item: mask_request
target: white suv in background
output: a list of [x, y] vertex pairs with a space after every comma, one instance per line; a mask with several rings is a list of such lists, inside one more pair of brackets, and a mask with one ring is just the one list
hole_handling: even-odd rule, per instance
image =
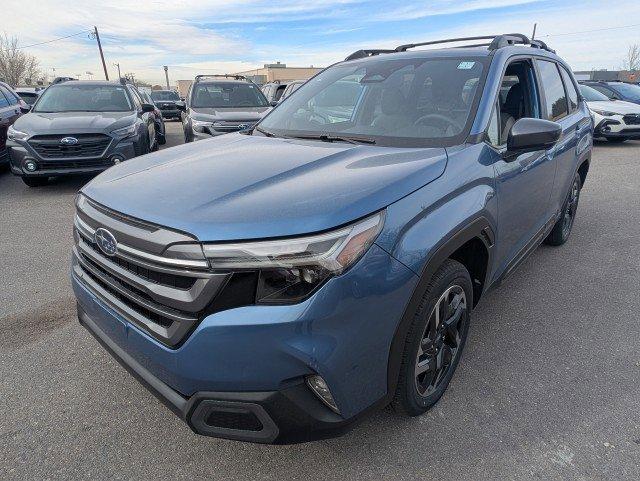
[[594, 138], [603, 138], [610, 142], [615, 142], [619, 143], [631, 139], [640, 139], [640, 105], [620, 100], [610, 100], [607, 96], [587, 85], [580, 85], [580, 90], [582, 95], [585, 99], [594, 119]]

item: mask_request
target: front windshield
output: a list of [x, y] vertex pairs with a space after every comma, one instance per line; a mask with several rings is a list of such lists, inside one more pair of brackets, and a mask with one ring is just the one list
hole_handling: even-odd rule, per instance
[[264, 95], [256, 85], [247, 83], [231, 82], [209, 82], [205, 83], [199, 83], [195, 85], [192, 95], [192, 108], [227, 108], [250, 107], [266, 107], [269, 105]]
[[615, 84], [609, 84], [610, 87], [618, 93], [627, 98], [634, 100], [640, 100], [640, 86], [635, 85], [631, 84], [621, 83], [617, 83]]
[[407, 146], [446, 145], [459, 141], [471, 121], [471, 115], [482, 80], [484, 58], [386, 58], [382, 56], [376, 59], [342, 64], [329, 68], [300, 87], [296, 94], [276, 109], [260, 123], [260, 128], [280, 136], [309, 136], [313, 135], [346, 136], [352, 139], [364, 138], [377, 144]]
[[118, 85], [83, 85], [79, 83], [52, 85], [43, 92], [34, 107], [33, 112], [75, 112], [79, 111], [102, 112], [121, 112], [134, 110], [132, 105], [123, 87]]
[[177, 93], [173, 91], [151, 91], [151, 98], [155, 101], [176, 101], [180, 99]]
[[608, 101], [610, 100], [607, 96], [600, 92], [588, 86], [584, 85], [580, 85], [580, 91], [582, 95], [586, 101]]

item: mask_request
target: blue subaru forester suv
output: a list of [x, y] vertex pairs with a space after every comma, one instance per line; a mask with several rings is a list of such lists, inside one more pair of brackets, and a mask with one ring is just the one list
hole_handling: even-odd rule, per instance
[[[315, 76], [250, 130], [147, 155], [111, 168], [83, 187], [76, 200], [72, 277], [80, 321], [109, 352], [198, 434], [263, 443], [295, 443], [339, 435], [368, 413], [389, 404], [409, 417], [423, 413], [438, 401], [453, 376], [466, 340], [471, 312], [486, 291], [498, 284], [541, 243], [563, 245], [571, 232], [580, 192], [590, 166], [593, 122], [568, 65], [543, 43], [517, 33], [405, 45], [393, 50], [361, 50]], [[473, 43], [465, 48], [413, 49], [419, 46], [455, 42]]]

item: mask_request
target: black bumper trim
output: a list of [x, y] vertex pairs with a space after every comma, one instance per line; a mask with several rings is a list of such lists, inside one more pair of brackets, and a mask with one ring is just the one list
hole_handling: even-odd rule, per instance
[[[338, 436], [348, 431], [360, 420], [389, 403], [388, 395], [382, 398], [354, 417], [345, 419], [327, 408], [306, 386], [303, 379], [295, 380], [279, 391], [229, 392], [198, 392], [189, 397], [185, 397], [155, 376], [105, 334], [78, 304], [78, 320], [118, 362], [168, 408], [189, 425], [195, 433], [207, 436], [258, 443], [287, 444], [306, 442]], [[262, 429], [256, 431], [224, 428], [207, 424], [206, 420], [214, 410], [254, 415], [262, 425]]]

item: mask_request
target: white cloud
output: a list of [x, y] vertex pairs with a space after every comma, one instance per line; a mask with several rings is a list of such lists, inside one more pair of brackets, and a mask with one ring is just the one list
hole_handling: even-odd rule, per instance
[[[588, 1], [577, 7], [574, 2], [541, 3], [535, 0], [435, 0], [406, 3], [390, 2], [382, 13], [361, 0], [329, 0], [312, 2], [293, 0], [156, 0], [152, 2], [125, 0], [84, 1], [72, 0], [3, 0], [3, 11], [30, 12], [17, 22], [4, 22], [0, 29], [18, 36], [22, 44], [29, 44], [89, 29], [95, 24], [99, 26], [110, 73], [115, 74], [114, 62], [120, 62], [123, 72], [134, 71], [137, 77], [154, 82], [164, 81], [163, 65], [171, 65], [171, 79], [191, 77], [201, 69], [205, 72], [224, 72], [244, 70], [277, 60], [296, 66], [325, 66], [340, 60], [356, 49], [370, 47], [392, 47], [402, 43], [441, 38], [518, 31], [530, 33], [534, 22], [538, 22], [538, 33], [578, 70], [596, 67], [618, 68], [629, 44], [639, 40], [640, 27], [569, 36], [565, 33], [633, 23], [640, 16], [640, 3], [636, 0], [620, 0], [604, 5]], [[102, 71], [95, 42], [83, 35], [28, 49], [39, 58], [44, 68], [57, 67], [56, 73], [73, 75], [89, 70], [98, 76]], [[242, 36], [243, 28], [269, 30], [271, 21], [297, 21], [306, 19], [323, 19], [328, 28], [308, 30], [313, 38], [324, 39], [314, 44], [252, 44]], [[426, 18], [424, 38], [402, 34], [403, 20]], [[344, 40], [357, 31], [372, 31], [371, 40], [354, 43]], [[470, 13], [498, 7], [503, 8], [490, 19]], [[384, 27], [393, 26], [395, 33], [390, 36], [376, 35], [377, 25]], [[453, 27], [439, 27], [438, 15], [448, 15], [447, 24], [458, 21]], [[297, 24], [291, 30], [293, 38], [305, 29]], [[213, 29], [207, 22], [214, 22], [219, 27]], [[515, 7], [504, 13], [507, 6]]]

